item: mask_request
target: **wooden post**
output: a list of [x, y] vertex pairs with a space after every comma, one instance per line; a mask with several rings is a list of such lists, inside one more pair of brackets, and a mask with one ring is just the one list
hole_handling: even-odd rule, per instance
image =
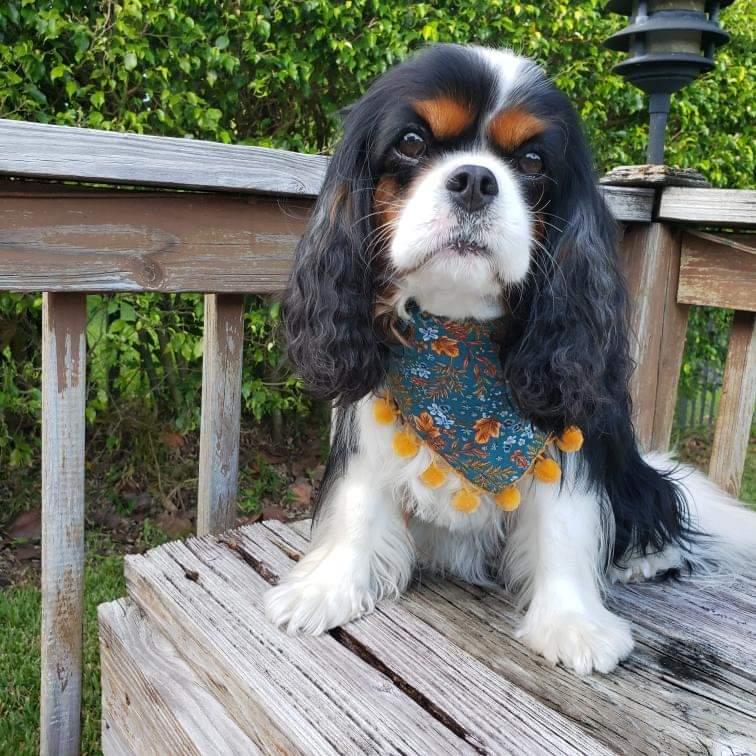
[[236, 294], [207, 294], [205, 298], [203, 372], [197, 526], [198, 535], [221, 532], [233, 526], [235, 517], [235, 504], [237, 489], [240, 419], [244, 296]]
[[651, 223], [629, 225], [622, 243], [621, 254], [628, 281], [631, 307], [631, 352], [636, 364], [631, 384], [636, 434], [642, 447], [647, 450], [655, 449], [666, 450], [669, 446], [688, 319], [688, 306], [679, 304], [676, 298], [679, 273], [681, 240], [679, 232], [664, 224]]
[[43, 298], [42, 378], [42, 548], [41, 711], [40, 733], [41, 753], [59, 756], [78, 753], [80, 736], [84, 546], [84, 457], [86, 374], [86, 295], [78, 293], [44, 293]]
[[735, 311], [730, 337], [722, 390], [709, 469], [709, 477], [732, 495], [738, 496], [743, 474], [756, 398], [756, 312]]

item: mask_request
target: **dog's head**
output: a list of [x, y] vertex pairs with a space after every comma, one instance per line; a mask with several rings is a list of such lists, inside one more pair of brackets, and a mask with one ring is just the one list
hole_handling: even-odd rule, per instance
[[595, 186], [591, 161], [574, 109], [534, 63], [508, 51], [443, 45], [430, 48], [384, 74], [345, 115], [344, 135], [332, 160], [308, 229], [300, 244], [285, 301], [290, 357], [309, 386], [320, 396], [350, 403], [381, 385], [390, 341], [382, 314], [399, 312], [410, 297], [429, 312], [452, 318], [509, 316], [508, 333], [501, 359], [520, 409], [545, 429], [556, 430], [573, 423], [591, 426], [601, 407], [623, 399], [627, 370], [624, 318], [625, 295], [616, 262], [613, 223]]

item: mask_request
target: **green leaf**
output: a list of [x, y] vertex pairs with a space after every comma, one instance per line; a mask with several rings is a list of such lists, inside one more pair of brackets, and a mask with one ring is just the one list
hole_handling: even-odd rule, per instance
[[132, 52], [128, 52], [124, 57], [124, 62], [123, 60], [124, 68], [128, 71], [133, 70], [137, 65], [137, 56]]

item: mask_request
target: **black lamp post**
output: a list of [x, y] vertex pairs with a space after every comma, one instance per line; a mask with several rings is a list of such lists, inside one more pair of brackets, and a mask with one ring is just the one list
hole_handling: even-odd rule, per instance
[[662, 164], [664, 159], [664, 138], [671, 95], [714, 66], [714, 50], [728, 41], [729, 35], [723, 31], [718, 22], [719, 9], [731, 4], [732, 0], [609, 0], [606, 10], [629, 16], [629, 25], [606, 40], [605, 47], [629, 53], [629, 57], [612, 69], [649, 94], [649, 107], [650, 121], [647, 159], [650, 164]]

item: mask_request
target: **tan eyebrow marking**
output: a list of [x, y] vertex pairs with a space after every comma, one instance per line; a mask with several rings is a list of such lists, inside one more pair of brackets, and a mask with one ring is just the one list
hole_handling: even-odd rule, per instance
[[505, 150], [515, 149], [526, 141], [543, 132], [547, 125], [545, 121], [520, 107], [515, 107], [504, 111], [495, 116], [491, 121], [488, 128], [489, 136], [499, 147]]
[[437, 98], [417, 101], [413, 103], [414, 109], [427, 123], [437, 139], [448, 139], [459, 135], [472, 124], [475, 114], [470, 106], [446, 96], [441, 96]]

